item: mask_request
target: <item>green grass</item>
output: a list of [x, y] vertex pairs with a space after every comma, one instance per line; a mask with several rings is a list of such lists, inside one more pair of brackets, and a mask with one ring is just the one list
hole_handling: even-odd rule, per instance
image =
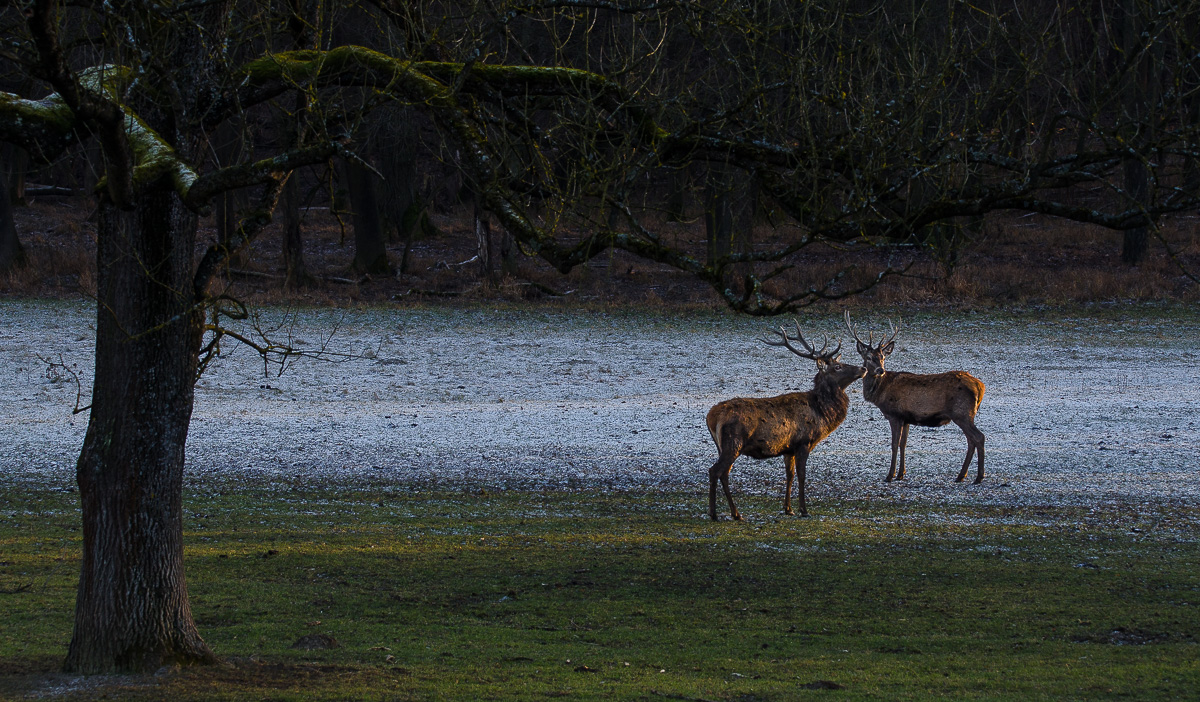
[[[494, 494], [268, 487], [241, 489], [231, 486], [186, 495], [187, 568], [193, 610], [206, 640], [230, 665], [170, 672], [150, 679], [120, 678], [66, 695], [68, 699], [402, 699], [674, 699], [707, 700], [866, 699], [1184, 699], [1200, 688], [1200, 550], [1190, 528], [1200, 516], [1196, 507], [1162, 506], [1117, 514], [1080, 508], [922, 507], [897, 510], [884, 500], [814, 503], [812, 519], [783, 518], [776, 498], [740, 497], [747, 523], [710, 523], [700, 494], [502, 493]], [[79, 535], [76, 494], [0, 487], [0, 696], [28, 694], [67, 680], [53, 675], [70, 637]], [[341, 647], [311, 651], [290, 648], [299, 637], [314, 633], [333, 635]]]

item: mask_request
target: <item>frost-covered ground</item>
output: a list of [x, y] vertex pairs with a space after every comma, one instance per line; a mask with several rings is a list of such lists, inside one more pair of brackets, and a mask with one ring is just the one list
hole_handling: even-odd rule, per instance
[[[217, 361], [200, 382], [187, 451], [190, 478], [385, 483], [487, 489], [695, 490], [697, 516], [706, 510], [706, 470], [716, 456], [703, 422], [707, 408], [721, 399], [742, 395], [766, 395], [810, 387], [813, 364], [757, 341], [771, 322], [723, 316], [516, 310], [436, 309], [300, 312], [291, 333], [313, 349], [334, 331], [331, 348], [359, 356], [342, 364], [302, 360], [281, 377], [264, 376], [262, 363], [244, 347]], [[913, 315], [906, 319], [891, 367], [920, 372], [965, 368], [988, 385], [977, 424], [987, 435], [987, 478], [982, 485], [952, 483], [965, 451], [965, 437], [952, 425], [937, 429], [913, 428], [909, 444], [909, 480], [883, 485], [889, 454], [889, 426], [853, 385], [849, 418], [810, 458], [809, 504], [818, 511], [824, 498], [1036, 505], [1079, 505], [1195, 511], [1200, 502], [1200, 315], [1193, 313], [1132, 310], [1126, 319], [1110, 311], [1101, 319], [1055, 315], [1017, 320], [1001, 315]], [[91, 378], [92, 310], [82, 303], [3, 301], [0, 305], [0, 465], [4, 480], [70, 484], [87, 414], [73, 415], [75, 385], [52, 377], [43, 358], [78, 366], [86, 391]], [[741, 458], [731, 480], [739, 493], [781, 493], [782, 462]], [[837, 317], [801, 315], [806, 333], [839, 332]], [[860, 327], [884, 327], [883, 319], [859, 314]]]

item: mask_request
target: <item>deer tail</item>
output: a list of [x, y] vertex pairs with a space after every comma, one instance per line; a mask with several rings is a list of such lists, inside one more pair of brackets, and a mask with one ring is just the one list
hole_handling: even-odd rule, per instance
[[710, 433], [716, 445], [719, 454], [722, 452], [721, 437], [724, 421], [718, 421], [715, 425], [710, 427]]

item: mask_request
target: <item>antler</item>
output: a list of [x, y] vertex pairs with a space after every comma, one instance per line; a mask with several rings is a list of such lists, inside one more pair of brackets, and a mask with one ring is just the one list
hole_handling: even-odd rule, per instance
[[863, 342], [858, 335], [855, 327], [851, 324], [849, 311], [848, 310], [844, 312], [844, 321], [847, 329], [858, 343], [870, 347], [873, 342], [873, 333], [869, 332], [869, 338], [867, 342]]
[[[816, 361], [828, 362], [835, 358], [839, 355], [841, 344], [840, 339], [836, 348], [831, 352], [825, 353], [829, 345], [829, 339], [828, 334], [823, 335], [823, 345], [820, 351], [815, 350], [803, 337], [798, 321], [795, 321], [796, 331], [796, 337], [790, 338], [785, 328], [781, 326], [779, 330], [770, 330], [781, 337], [781, 341], [775, 341], [765, 338], [761, 340], [768, 345], [785, 347], [796, 355]], [[803, 352], [790, 345], [793, 340], [801, 343], [808, 353]]]
[[856, 332], [856, 328], [851, 324], [849, 311], [845, 311], [844, 314], [845, 325], [856, 341], [867, 346], [873, 350], [878, 350], [890, 343], [897, 337], [899, 330], [889, 319], [888, 322], [892, 332], [891, 336], [885, 339], [877, 346], [873, 346], [873, 333], [869, 331], [868, 342], [863, 342]]
[[892, 331], [892, 335], [885, 341], [880, 345], [883, 346], [894, 341], [898, 334], [899, 330], [897, 326], [893, 325], [890, 319], [888, 319], [889, 326]]

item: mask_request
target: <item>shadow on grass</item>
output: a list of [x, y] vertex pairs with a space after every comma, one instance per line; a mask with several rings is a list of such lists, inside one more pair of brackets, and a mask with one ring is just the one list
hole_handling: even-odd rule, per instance
[[[696, 496], [671, 493], [647, 496], [552, 493], [424, 493], [308, 490], [188, 494], [187, 559], [192, 606], [206, 639], [226, 660], [220, 667], [163, 670], [158, 676], [89, 679], [86, 686], [54, 673], [67, 641], [77, 563], [63, 554], [78, 546], [68, 497], [47, 496], [43, 507], [57, 517], [21, 522], [0, 579], [20, 571], [34, 587], [0, 600], [3, 683], [12, 694], [82, 699], [468, 699], [791, 699], [833, 694], [840, 698], [1178, 698], [1200, 686], [1196, 649], [1200, 549], [1194, 539], [1130, 528], [1131, 515], [1104, 521], [1079, 508], [926, 507], [919, 517], [874, 503], [829, 502], [815, 519], [773, 518], [777, 499], [744, 498], [758, 521], [711, 524]], [[304, 650], [292, 647], [303, 638], [337, 641], [337, 647]], [[1174, 519], [1195, 522], [1197, 509], [1175, 505]]]

